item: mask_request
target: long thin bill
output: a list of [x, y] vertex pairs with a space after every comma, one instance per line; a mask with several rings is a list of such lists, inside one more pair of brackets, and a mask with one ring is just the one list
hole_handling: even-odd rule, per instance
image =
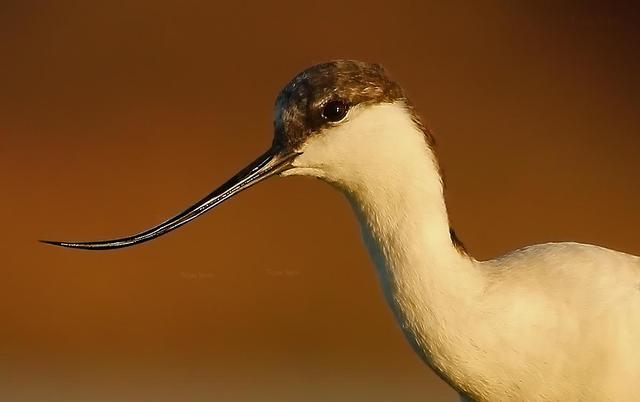
[[187, 223], [240, 192], [261, 181], [286, 169], [297, 153], [284, 153], [276, 148], [272, 148], [239, 172], [221, 186], [193, 205], [179, 214], [156, 226], [132, 236], [101, 241], [79, 242], [65, 242], [40, 240], [44, 243], [65, 247], [94, 250], [102, 250], [126, 247], [145, 242], [163, 235]]

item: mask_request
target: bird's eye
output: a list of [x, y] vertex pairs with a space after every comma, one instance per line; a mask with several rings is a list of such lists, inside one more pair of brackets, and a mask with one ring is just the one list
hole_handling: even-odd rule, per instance
[[322, 117], [326, 120], [332, 122], [337, 122], [343, 119], [346, 115], [350, 106], [345, 102], [341, 100], [333, 100], [326, 103], [322, 111]]

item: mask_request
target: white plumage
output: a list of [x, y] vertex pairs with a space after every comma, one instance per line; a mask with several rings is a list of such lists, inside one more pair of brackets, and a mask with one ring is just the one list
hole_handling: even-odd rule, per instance
[[182, 213], [152, 228], [132, 236], [105, 241], [48, 243], [67, 247], [99, 250], [126, 247], [156, 238], [188, 222], [250, 186], [274, 174], [314, 176], [328, 182], [346, 195], [358, 218], [365, 243], [374, 262], [386, 298], [406, 336], [418, 354], [465, 398], [481, 401], [611, 401], [640, 400], [640, 258], [595, 246], [572, 243], [551, 243], [527, 247], [488, 261], [476, 261], [452, 242], [438, 166], [427, 130], [423, 129], [399, 85], [388, 78], [381, 66], [361, 62], [340, 60], [311, 67], [296, 76], [281, 92], [276, 102], [274, 143], [270, 149], [230, 180]]
[[358, 217], [366, 245], [375, 263], [386, 298], [409, 341], [428, 364], [456, 389], [474, 399], [485, 401], [515, 400], [520, 401], [618, 401], [640, 399], [640, 261], [638, 257], [594, 246], [575, 243], [551, 243], [527, 247], [488, 261], [478, 261], [455, 248], [451, 240], [441, 181], [433, 153], [402, 103], [359, 106], [354, 108], [343, 122], [308, 140], [292, 168], [282, 175], [308, 175], [318, 177], [334, 185], [346, 195]]

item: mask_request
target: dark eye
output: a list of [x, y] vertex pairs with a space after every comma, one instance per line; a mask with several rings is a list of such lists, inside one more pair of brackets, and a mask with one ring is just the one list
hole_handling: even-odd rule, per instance
[[331, 122], [337, 122], [343, 119], [346, 115], [350, 106], [345, 102], [341, 100], [333, 100], [326, 103], [322, 111], [322, 117], [327, 120]]

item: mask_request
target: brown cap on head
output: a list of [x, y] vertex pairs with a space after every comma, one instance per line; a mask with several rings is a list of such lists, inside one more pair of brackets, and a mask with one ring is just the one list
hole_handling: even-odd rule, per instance
[[329, 102], [336, 100], [342, 101], [349, 107], [364, 103], [387, 103], [405, 99], [404, 93], [399, 85], [388, 77], [385, 71], [380, 65], [357, 61], [347, 60], [338, 60], [316, 65], [300, 73], [283, 88], [276, 100], [274, 125], [275, 131], [274, 144], [293, 149], [302, 144], [309, 135], [319, 131], [324, 127], [332, 123], [323, 116], [323, 107]]

